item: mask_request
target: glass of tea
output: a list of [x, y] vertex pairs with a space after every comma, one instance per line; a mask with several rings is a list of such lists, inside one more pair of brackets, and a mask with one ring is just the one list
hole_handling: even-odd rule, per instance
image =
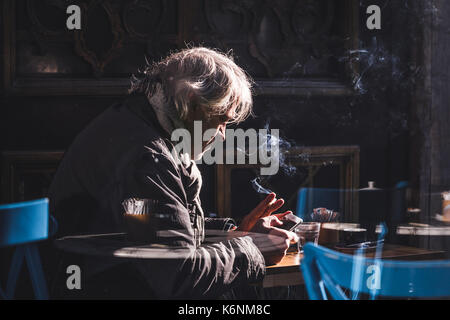
[[318, 244], [321, 223], [317, 222], [304, 222], [306, 223], [302, 223], [295, 228], [294, 231], [296, 233], [299, 238], [298, 245], [298, 252], [301, 253], [303, 252], [303, 246], [308, 242], [312, 242], [316, 244]]

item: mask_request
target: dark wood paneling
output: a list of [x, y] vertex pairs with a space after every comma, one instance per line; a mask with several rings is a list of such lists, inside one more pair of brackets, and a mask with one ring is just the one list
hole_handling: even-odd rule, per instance
[[[112, 21], [107, 16], [121, 15], [120, 28], [123, 36], [121, 53], [102, 67], [77, 52], [75, 34], [64, 30], [60, 30], [61, 0], [5, 0], [2, 7], [4, 19], [4, 62], [5, 88], [9, 95], [0, 97], [0, 150], [65, 150], [77, 134], [98, 114], [122, 97], [131, 73], [144, 63], [144, 55], [148, 55], [151, 61], [165, 55], [170, 47], [180, 48], [185, 46], [185, 41], [213, 46], [225, 51], [233, 49], [237, 62], [245, 67], [257, 80], [255, 103], [255, 117], [242, 124], [243, 128], [262, 128], [269, 124], [271, 128], [280, 128], [282, 136], [294, 142], [292, 146], [360, 145], [361, 186], [366, 186], [368, 180], [376, 181], [378, 186], [392, 187], [397, 181], [408, 179], [408, 137], [409, 124], [407, 116], [409, 111], [411, 88], [406, 86], [414, 80], [409, 74], [410, 31], [403, 19], [411, 18], [408, 5], [400, 2], [370, 1], [339, 1], [331, 15], [323, 11], [325, 1], [222, 1], [213, 3], [202, 0], [164, 1], [165, 20], [161, 23], [158, 12], [152, 22], [144, 19], [150, 14], [146, 5], [160, 2], [156, 1], [108, 0], [112, 11], [106, 11], [100, 7], [91, 14], [103, 16], [97, 23]], [[368, 31], [365, 27], [365, 10], [367, 5], [376, 3], [383, 7], [383, 31]], [[309, 11], [320, 13], [320, 21], [334, 21], [321, 27], [316, 18], [306, 19], [295, 27], [295, 6], [310, 5]], [[93, 29], [88, 27], [85, 31], [86, 44], [100, 56], [107, 46], [96, 46], [87, 34]], [[214, 170], [207, 169], [204, 189], [214, 189]], [[46, 78], [40, 73], [55, 63], [62, 66], [58, 76], [50, 72]], [[213, 192], [203, 193], [206, 198], [202, 203], [214, 210]], [[271, 44], [261, 40], [267, 30], [269, 39], [278, 33], [280, 39]], [[139, 6], [128, 18], [122, 19], [127, 5]], [[364, 90], [352, 91], [352, 80], [360, 80]], [[235, 28], [242, 28], [242, 32], [228, 29], [227, 21], [238, 21]], [[100, 1], [80, 1], [73, 2], [94, 5]], [[40, 4], [39, 10], [29, 9], [30, 3]], [[20, 57], [22, 63], [11, 63], [11, 57]], [[114, 34], [111, 30], [105, 40], [114, 39]], [[34, 70], [36, 62], [41, 62], [44, 67]], [[302, 35], [302, 27], [313, 35]], [[47, 11], [54, 19], [44, 19]], [[284, 61], [277, 61], [277, 50]], [[365, 51], [355, 53], [352, 49], [359, 48]], [[268, 29], [258, 28], [265, 25], [273, 26]], [[10, 11], [14, 2], [17, 11]], [[393, 69], [402, 74], [400, 79]], [[35, 19], [29, 12], [35, 10]], [[304, 69], [310, 64], [317, 67]], [[395, 26], [390, 21], [398, 21]]]
[[[4, 0], [5, 62], [4, 78], [6, 92], [10, 94], [27, 95], [109, 95], [126, 94], [129, 86], [129, 76], [144, 64], [144, 56], [150, 61], [160, 59], [170, 50], [184, 47], [186, 43], [205, 44], [226, 51], [233, 50], [239, 58], [237, 62], [245, 68], [256, 80], [256, 93], [266, 95], [352, 95], [352, 81], [358, 78], [358, 2], [354, 0], [342, 0], [338, 6], [334, 0], [306, 1], [285, 0], [281, 1], [257, 0], [248, 1], [172, 0], [116, 0], [98, 1], [77, 0], [72, 3], [81, 6], [82, 30], [68, 31], [65, 26], [67, 1], [61, 0]], [[351, 54], [349, 58], [341, 61], [337, 57]]]
[[62, 158], [64, 152], [58, 151], [18, 151], [16, 152], [5, 152], [1, 154], [0, 161], [0, 178], [1, 182], [0, 195], [0, 201], [4, 203], [9, 203], [18, 202], [42, 198], [46, 197], [53, 177]]

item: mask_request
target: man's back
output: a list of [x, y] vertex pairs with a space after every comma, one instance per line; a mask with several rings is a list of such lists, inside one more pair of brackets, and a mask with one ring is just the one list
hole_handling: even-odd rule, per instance
[[129, 175], [133, 175], [134, 163], [143, 157], [147, 146], [153, 146], [158, 145], [164, 147], [159, 128], [151, 120], [152, 114], [144, 96], [136, 96], [128, 99], [123, 103], [114, 105], [106, 110], [91, 122], [76, 138], [64, 156], [49, 190], [50, 210], [56, 217], [60, 226], [58, 234], [63, 235], [90, 232], [114, 232], [122, 230], [121, 215], [122, 210], [120, 204], [126, 195], [122, 187], [124, 182]]

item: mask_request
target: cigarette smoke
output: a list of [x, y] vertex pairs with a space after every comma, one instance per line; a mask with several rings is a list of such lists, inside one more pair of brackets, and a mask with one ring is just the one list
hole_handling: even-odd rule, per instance
[[260, 181], [261, 180], [260, 177], [258, 177], [253, 180], [251, 180], [252, 187], [256, 190], [256, 192], [263, 194], [267, 194], [267, 195], [272, 193], [272, 191], [261, 186]]

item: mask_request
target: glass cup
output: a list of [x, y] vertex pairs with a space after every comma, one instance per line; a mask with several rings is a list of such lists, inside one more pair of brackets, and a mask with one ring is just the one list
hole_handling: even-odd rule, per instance
[[303, 246], [308, 242], [313, 242], [316, 244], [318, 244], [319, 235], [321, 223], [315, 222], [307, 222], [299, 225], [294, 229], [294, 233], [295, 232], [299, 238], [299, 239], [297, 247], [298, 247], [298, 252], [301, 253], [303, 252]]

